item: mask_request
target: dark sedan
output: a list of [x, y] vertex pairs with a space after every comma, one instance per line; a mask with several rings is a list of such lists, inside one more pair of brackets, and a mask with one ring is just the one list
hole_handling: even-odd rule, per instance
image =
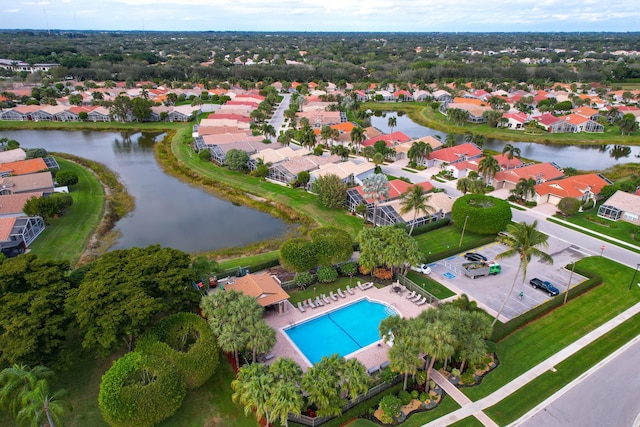
[[533, 278], [535, 279], [530, 280], [530, 283], [534, 288], [539, 289], [549, 294], [549, 296], [555, 296], [557, 295], [561, 292], [549, 282], [548, 281], [544, 281], [538, 278]]
[[483, 255], [479, 253], [475, 252], [467, 252], [464, 256], [465, 259], [472, 262], [486, 262], [487, 258]]

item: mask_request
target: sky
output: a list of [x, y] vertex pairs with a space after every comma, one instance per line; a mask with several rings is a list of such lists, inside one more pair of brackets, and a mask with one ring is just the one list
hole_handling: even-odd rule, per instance
[[126, 30], [165, 31], [305, 31], [352, 32], [356, 31], [381, 32], [485, 32], [613, 31], [617, 32], [640, 31], [640, 13], [639, 0], [620, 0], [614, 1], [592, 0], [275, 0], [48, 0], [38, 1], [0, 0], [0, 27], [4, 29]]

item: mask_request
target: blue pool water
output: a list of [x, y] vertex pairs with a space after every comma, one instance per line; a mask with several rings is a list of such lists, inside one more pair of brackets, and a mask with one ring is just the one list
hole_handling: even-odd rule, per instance
[[284, 329], [284, 331], [309, 361], [313, 364], [317, 363], [324, 356], [329, 356], [337, 352], [340, 356], [345, 356], [371, 344], [380, 339], [378, 328], [380, 321], [390, 316], [397, 314], [391, 307], [364, 299], [355, 303], [330, 312], [306, 322]]

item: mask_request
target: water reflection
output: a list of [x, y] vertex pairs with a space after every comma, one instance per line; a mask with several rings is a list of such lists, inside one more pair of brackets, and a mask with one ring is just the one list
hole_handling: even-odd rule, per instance
[[[509, 143], [520, 149], [522, 157], [543, 162], [554, 162], [563, 167], [571, 167], [581, 170], [602, 170], [621, 163], [637, 162], [640, 157], [640, 146], [617, 146], [625, 148], [613, 149], [609, 144], [595, 145], [569, 145], [548, 143], [548, 144], [491, 139], [487, 139], [484, 145], [485, 149], [501, 152], [505, 144]], [[415, 123], [407, 116], [397, 116], [395, 112], [386, 112], [383, 117], [371, 116], [371, 125], [386, 133], [392, 131], [388, 126], [388, 118], [396, 115], [396, 125], [393, 130], [403, 132], [412, 138], [420, 138], [428, 135], [439, 136], [444, 140], [447, 134]], [[464, 142], [464, 135], [460, 134], [455, 136], [458, 144]]]
[[122, 234], [112, 249], [121, 249], [158, 243], [163, 246], [172, 247], [188, 252], [202, 252], [226, 247], [241, 246], [278, 236], [286, 230], [286, 223], [267, 214], [242, 206], [238, 206], [190, 186], [175, 178], [165, 174], [154, 159], [153, 146], [163, 135], [159, 133], [134, 133], [51, 131], [7, 131], [0, 135], [18, 140], [24, 148], [42, 147], [48, 150], [69, 153], [103, 163], [117, 173], [136, 202], [135, 210], [117, 223], [117, 229]]

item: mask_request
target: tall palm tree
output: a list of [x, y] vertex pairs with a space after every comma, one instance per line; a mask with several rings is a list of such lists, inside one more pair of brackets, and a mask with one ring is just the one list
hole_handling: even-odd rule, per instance
[[275, 330], [268, 325], [265, 321], [259, 321], [251, 324], [248, 327], [248, 332], [247, 349], [252, 350], [252, 360], [255, 364], [258, 353], [264, 353], [270, 350], [275, 345], [276, 339], [276, 335]]
[[425, 353], [429, 355], [430, 359], [429, 365], [426, 371], [427, 375], [426, 383], [429, 383], [430, 373], [436, 360], [444, 360], [452, 356], [455, 352], [455, 336], [453, 333], [453, 324], [437, 318], [435, 321], [429, 323], [423, 330], [421, 347]]
[[512, 192], [520, 197], [522, 201], [528, 201], [529, 195], [533, 196], [535, 193], [535, 187], [537, 184], [536, 180], [532, 178], [520, 178], [519, 182], [516, 185]]
[[320, 135], [321, 138], [324, 142], [325, 146], [327, 145], [327, 141], [331, 138], [333, 129], [330, 126], [326, 125], [321, 128]]
[[465, 195], [469, 192], [473, 184], [471, 178], [465, 177], [463, 178], [459, 178], [456, 183], [456, 189], [460, 191]]
[[510, 161], [515, 157], [520, 157], [521, 153], [521, 152], [520, 148], [514, 146], [514, 145], [508, 143], [503, 147], [502, 154], [506, 154], [507, 160], [508, 158], [507, 169], [511, 168], [510, 167]]
[[218, 342], [223, 351], [228, 352], [232, 352], [236, 363], [236, 367], [240, 367], [239, 355], [239, 351], [245, 347], [249, 337], [246, 331], [240, 333], [235, 329], [233, 324], [230, 322], [223, 324], [218, 337]]
[[456, 145], [456, 135], [453, 133], [448, 133], [445, 138], [445, 142], [444, 146], [448, 147], [452, 147]]
[[407, 153], [409, 160], [417, 164], [419, 160], [423, 158], [425, 153], [427, 144], [422, 141], [418, 141], [413, 143]]
[[341, 374], [342, 382], [342, 386], [347, 396], [348, 397], [353, 400], [359, 395], [367, 392], [370, 384], [370, 378], [364, 365], [358, 359], [349, 359], [344, 362]]
[[300, 367], [296, 362], [289, 358], [278, 358], [271, 364], [270, 368], [270, 372], [273, 376], [276, 381], [282, 381], [297, 384], [299, 384], [302, 376], [302, 371]]
[[292, 413], [296, 415], [300, 415], [304, 401], [301, 393], [296, 384], [283, 381], [277, 381], [271, 388], [270, 397], [267, 404], [271, 411], [271, 416], [275, 419], [279, 421], [281, 425], [288, 427], [288, 414]]
[[374, 208], [372, 221], [375, 228], [376, 222], [377, 209], [379, 201], [383, 200], [389, 197], [389, 184], [387, 176], [383, 174], [375, 174], [365, 178], [362, 182], [364, 195], [365, 199], [373, 199], [374, 203]]
[[500, 170], [500, 165], [498, 161], [495, 157], [491, 155], [486, 155], [478, 164], [478, 171], [483, 177], [486, 183], [489, 184], [495, 176]]
[[408, 383], [408, 375], [415, 375], [422, 362], [419, 356], [419, 350], [417, 346], [417, 342], [409, 337], [398, 338], [400, 339], [395, 340], [388, 354], [390, 364], [388, 365], [393, 372], [404, 373], [404, 378], [403, 389], [406, 390]]
[[510, 248], [497, 256], [496, 259], [502, 259], [517, 256], [519, 257], [519, 264], [511, 286], [492, 324], [492, 328], [498, 320], [505, 306], [513, 291], [517, 278], [521, 271], [523, 283], [526, 279], [528, 265], [533, 256], [540, 259], [540, 260], [549, 264], [553, 264], [553, 258], [548, 254], [537, 248], [539, 247], [548, 248], [548, 236], [537, 229], [537, 220], [530, 224], [523, 222], [507, 225], [505, 233], [501, 234], [499, 238], [500, 243], [505, 244]]
[[431, 195], [424, 193], [424, 188], [418, 185], [414, 185], [411, 189], [403, 194], [401, 199], [400, 206], [401, 206], [400, 213], [403, 215], [413, 210], [414, 213], [412, 225], [408, 234], [411, 236], [415, 226], [415, 221], [419, 213], [428, 214], [426, 213], [436, 211], [432, 206], [428, 205]]
[[351, 131], [350, 133], [350, 137], [351, 141], [354, 145], [356, 147], [356, 151], [359, 152], [360, 150], [360, 145], [365, 139], [365, 135], [364, 130], [363, 128], [359, 126], [355, 126]]
[[30, 423], [33, 426], [43, 426], [46, 419], [49, 427], [54, 427], [57, 425], [62, 425], [62, 419], [66, 412], [72, 409], [69, 402], [63, 399], [67, 394], [66, 390], [61, 389], [51, 393], [46, 379], [41, 379], [36, 384], [33, 390], [25, 394], [22, 398], [22, 403], [23, 407], [17, 415], [17, 420], [21, 423], [25, 421]]
[[53, 371], [46, 367], [41, 365], [31, 368], [26, 365], [22, 365], [14, 364], [13, 366], [3, 369], [0, 373], [0, 408], [6, 408], [15, 418], [22, 407], [21, 397], [35, 389], [36, 383], [40, 380], [53, 376]]
[[393, 129], [397, 126], [397, 120], [396, 116], [390, 116], [388, 119], [388, 127], [389, 127], [391, 131], [390, 133], [393, 133]]
[[234, 391], [232, 397], [232, 401], [242, 404], [247, 415], [255, 411], [257, 418], [265, 417], [267, 427], [270, 425], [270, 410], [269, 403], [271, 399], [271, 387], [273, 380], [269, 372], [268, 367], [262, 364], [253, 364], [245, 365], [240, 368], [236, 380], [232, 381], [231, 385]]

